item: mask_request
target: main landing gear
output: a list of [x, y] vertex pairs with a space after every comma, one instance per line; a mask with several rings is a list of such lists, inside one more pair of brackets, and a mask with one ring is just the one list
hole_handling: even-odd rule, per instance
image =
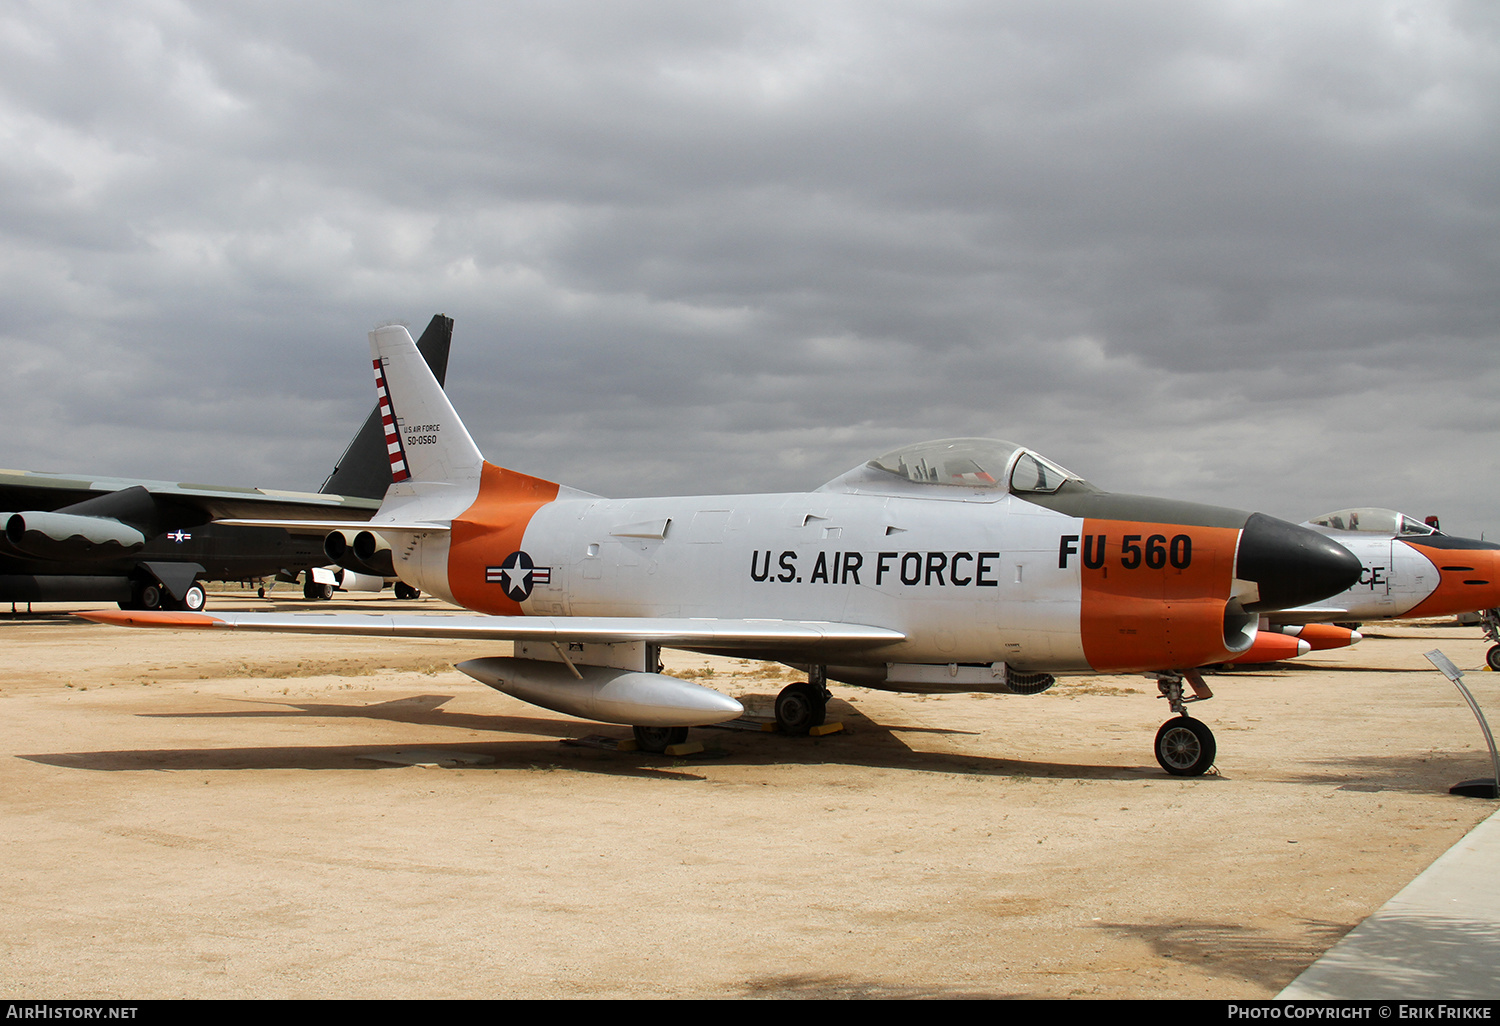
[[130, 601], [117, 602], [121, 609], [154, 611], [167, 610], [198, 612], [206, 607], [206, 591], [196, 579], [190, 582], [180, 601], [176, 599], [156, 580], [143, 579], [133, 583]]
[[661, 755], [669, 746], [684, 743], [688, 735], [688, 727], [667, 727], [633, 726], [633, 732], [636, 743], [640, 750]]
[[823, 666], [814, 666], [809, 669], [809, 681], [791, 683], [778, 694], [775, 704], [775, 717], [778, 729], [784, 733], [795, 735], [803, 735], [826, 722], [827, 701], [831, 697], [826, 687], [826, 674]]
[[[1216, 755], [1216, 741], [1207, 725], [1187, 715], [1185, 708], [1187, 702], [1204, 700], [1213, 696], [1197, 670], [1157, 673], [1159, 691], [1177, 715], [1162, 725], [1156, 734], [1155, 753], [1158, 762], [1165, 771], [1175, 776], [1200, 776], [1213, 766]], [[1183, 694], [1183, 679], [1188, 681], [1194, 693], [1192, 697], [1185, 698]]]
[[[783, 734], [804, 735], [825, 723], [829, 693], [826, 687], [826, 674], [822, 666], [814, 666], [809, 669], [809, 680], [792, 683], [779, 692], [775, 702], [775, 718], [777, 727]], [[688, 727], [658, 727], [637, 725], [632, 728], [637, 748], [643, 751], [660, 754], [670, 746], [683, 743], [688, 737]]]
[[[663, 754], [668, 747], [684, 743], [688, 736], [689, 728], [685, 726], [649, 726], [635, 725], [632, 729], [637, 749], [655, 754]], [[665, 669], [660, 660], [659, 646], [647, 645], [643, 661], [645, 672], [660, 673]], [[397, 595], [401, 597], [399, 589]]]

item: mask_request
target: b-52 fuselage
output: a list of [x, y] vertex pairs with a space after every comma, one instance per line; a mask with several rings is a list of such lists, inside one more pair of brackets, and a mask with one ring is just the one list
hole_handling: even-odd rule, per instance
[[782, 691], [776, 717], [785, 730], [806, 731], [824, 717], [827, 679], [899, 691], [986, 691], [1031, 694], [1051, 686], [1053, 674], [1082, 671], [1155, 673], [1176, 715], [1158, 732], [1156, 756], [1166, 770], [1181, 775], [1203, 773], [1215, 758], [1213, 734], [1184, 710], [1184, 677], [1201, 698], [1209, 694], [1191, 668], [1225, 660], [1251, 646], [1261, 612], [1317, 601], [1354, 583], [1360, 564], [1345, 548], [1315, 532], [1260, 514], [1186, 502], [1106, 493], [1023, 446], [990, 439], [949, 439], [901, 448], [853, 469], [810, 493], [607, 499], [486, 463], [402, 327], [371, 332], [379, 401], [387, 424], [393, 483], [369, 524], [334, 525], [372, 532], [389, 542], [395, 570], [405, 582], [487, 616], [315, 617], [267, 614], [97, 614], [96, 619], [138, 625], [504, 639], [516, 642], [513, 656], [472, 659], [459, 668], [487, 684], [548, 708], [635, 727], [643, 744], [659, 749], [684, 735], [686, 726], [730, 720], [742, 711], [735, 699], [658, 672], [661, 646], [779, 661], [808, 670], [809, 680]]

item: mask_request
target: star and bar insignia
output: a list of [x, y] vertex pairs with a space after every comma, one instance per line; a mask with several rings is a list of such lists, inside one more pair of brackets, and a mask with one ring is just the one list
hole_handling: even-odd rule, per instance
[[550, 584], [551, 567], [536, 567], [530, 556], [522, 550], [510, 554], [497, 566], [486, 566], [485, 583], [500, 583], [509, 599], [519, 603], [528, 598], [534, 586]]

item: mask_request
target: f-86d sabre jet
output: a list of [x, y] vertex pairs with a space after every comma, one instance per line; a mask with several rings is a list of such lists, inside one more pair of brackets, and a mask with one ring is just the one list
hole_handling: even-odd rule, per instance
[[809, 493], [607, 499], [487, 463], [401, 327], [391, 325], [369, 335], [394, 480], [369, 522], [322, 527], [377, 532], [390, 541], [394, 567], [405, 582], [485, 615], [397, 616], [98, 612], [87, 617], [116, 624], [514, 641], [513, 656], [471, 659], [457, 668], [490, 686], [548, 709], [633, 727], [642, 746], [659, 751], [686, 736], [687, 727], [728, 721], [744, 711], [733, 697], [661, 673], [660, 647], [772, 660], [807, 669], [808, 679], [783, 689], [775, 705], [779, 725], [801, 733], [823, 722], [830, 680], [895, 691], [1039, 693], [1061, 672], [1153, 672], [1175, 715], [1156, 735], [1156, 757], [1168, 772], [1183, 776], [1205, 773], [1216, 755], [1213, 733], [1185, 710], [1184, 679], [1198, 698], [1212, 697], [1192, 667], [1222, 661], [1251, 646], [1260, 612], [1317, 601], [1354, 583], [1360, 564], [1346, 549], [1317, 533], [1258, 513], [1102, 491], [1037, 454], [1009, 442], [956, 438], [910, 446], [871, 460]]
[[1500, 670], [1500, 585], [1500, 543], [1446, 535], [1432, 525], [1388, 508], [1358, 508], [1341, 510], [1314, 518], [1303, 525], [1336, 540], [1360, 560], [1359, 578], [1346, 590], [1316, 602], [1267, 614], [1270, 626], [1427, 617], [1479, 612], [1486, 636], [1497, 644], [1488, 649], [1487, 662], [1491, 669]]

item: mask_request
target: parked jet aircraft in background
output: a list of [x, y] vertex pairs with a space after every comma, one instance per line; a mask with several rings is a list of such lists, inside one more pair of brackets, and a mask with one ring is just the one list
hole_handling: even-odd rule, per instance
[[[391, 480], [383, 430], [373, 409], [365, 426], [356, 434], [320, 493], [9, 471], [0, 471], [0, 510], [20, 511], [0, 514], [0, 601], [118, 601], [123, 607], [201, 609], [204, 604], [203, 580], [242, 580], [273, 577], [291, 581], [304, 574], [304, 593], [308, 598], [332, 596], [334, 574], [322, 569], [328, 563], [346, 564], [325, 554], [324, 529], [291, 532], [279, 527], [245, 527], [211, 523], [216, 518], [253, 516], [304, 519], [363, 520], [373, 513]], [[439, 382], [445, 377], [453, 320], [437, 314], [422, 335], [421, 351]], [[366, 575], [378, 589], [380, 567], [352, 560], [346, 568]]]
[[[1303, 524], [1338, 542], [1360, 559], [1359, 579], [1344, 591], [1321, 600], [1269, 614], [1271, 625], [1353, 622], [1380, 619], [1433, 617], [1480, 611], [1487, 638], [1500, 642], [1500, 544], [1445, 535], [1432, 525], [1388, 508], [1355, 508], [1318, 516]], [[1500, 671], [1500, 643], [1486, 653], [1490, 668]]]
[[385, 327], [369, 335], [394, 481], [370, 523], [332, 525], [343, 531], [367, 529], [389, 539], [401, 579], [485, 615], [405, 616], [89, 612], [89, 619], [125, 625], [513, 640], [513, 656], [472, 659], [458, 667], [485, 684], [543, 707], [601, 721], [633, 725], [641, 745], [660, 751], [692, 726], [732, 720], [743, 712], [736, 699], [660, 672], [660, 647], [774, 660], [806, 669], [810, 680], [789, 685], [776, 700], [776, 718], [784, 730], [804, 732], [824, 720], [828, 679], [895, 691], [1038, 693], [1061, 671], [1152, 672], [1175, 714], [1157, 733], [1156, 757], [1170, 774], [1199, 775], [1212, 766], [1216, 748], [1209, 727], [1187, 715], [1184, 703], [1211, 696], [1193, 667], [1225, 660], [1253, 644], [1260, 612], [1315, 602], [1354, 583], [1360, 564], [1346, 549], [1317, 533], [1259, 514], [1185, 502], [1106, 493], [1024, 447], [990, 439], [951, 439], [909, 446], [862, 464], [810, 493], [607, 499], [487, 463], [401, 327]]

